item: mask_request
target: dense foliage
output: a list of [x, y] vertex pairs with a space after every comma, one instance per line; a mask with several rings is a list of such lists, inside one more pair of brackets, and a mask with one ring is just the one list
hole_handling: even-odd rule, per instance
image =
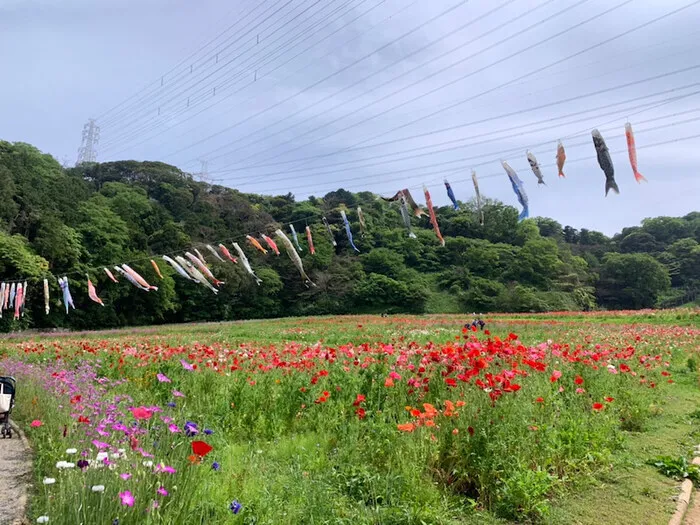
[[[633, 308], [676, 305], [696, 300], [700, 282], [700, 211], [681, 218], [660, 217], [646, 220], [612, 238], [584, 229], [579, 231], [544, 217], [518, 222], [516, 208], [488, 199], [484, 208], [486, 223], [480, 227], [472, 203], [465, 203], [459, 213], [446, 206], [437, 211], [446, 246], [441, 248], [426, 217], [413, 220], [417, 239], [407, 238], [397, 207], [368, 192], [350, 193], [343, 189], [298, 203], [292, 195], [260, 196], [198, 182], [176, 168], [163, 163], [126, 161], [62, 168], [53, 158], [26, 144], [0, 142], [0, 279], [27, 278], [30, 283], [26, 315], [19, 323], [3, 318], [0, 329], [61, 326], [89, 328], [156, 323], [335, 313], [588, 310], [596, 307]], [[160, 281], [150, 266], [149, 256], [182, 251], [203, 242], [230, 244], [233, 239], [243, 246], [263, 283], [259, 288], [241, 267], [213, 261], [215, 274], [226, 283], [216, 298], [210, 291], [174, 276], [165, 263], [160, 265], [166, 277]], [[318, 286], [307, 290], [288, 257], [262, 256], [243, 243], [245, 234], [270, 233], [280, 225], [286, 232], [291, 221], [301, 234], [307, 224], [312, 227], [317, 254], [302, 253], [305, 267]], [[110, 284], [101, 267], [131, 261], [135, 269], [160, 288], [157, 293], [144, 293], [127, 284]], [[68, 274], [78, 309], [67, 317], [61, 308], [56, 277]], [[339, 209], [347, 209], [360, 255], [351, 250], [343, 230]], [[88, 301], [85, 275], [89, 273], [107, 307], [103, 308]], [[40, 280], [48, 276], [52, 289], [52, 312], [45, 316]], [[339, 245], [333, 248], [319, 219], [327, 216]], [[368, 232], [362, 237], [355, 210], [360, 204], [367, 220]]]

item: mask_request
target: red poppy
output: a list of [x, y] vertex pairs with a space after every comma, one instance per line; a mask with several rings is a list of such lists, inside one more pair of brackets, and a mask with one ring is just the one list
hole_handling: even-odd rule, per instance
[[387, 377], [384, 384], [385, 387], [392, 387], [394, 386], [394, 382], [392, 378], [388, 377]]
[[550, 380], [552, 383], [555, 382], [561, 377], [562, 373], [561, 371], [555, 370], [554, 370], [551, 375]]
[[446, 378], [445, 381], [446, 385], [450, 387], [455, 387], [456, 385], [456, 380], [453, 378]]
[[144, 407], [139, 407], [132, 409], [132, 413], [134, 417], [134, 418], [139, 419], [147, 420], [151, 418], [152, 416], [152, 412], [146, 408]]
[[415, 431], [416, 425], [412, 423], [406, 423], [404, 424], [399, 424], [397, 425], [397, 429], [403, 432], [411, 432]]
[[78, 417], [78, 423], [90, 424], [90, 419], [82, 415]]
[[353, 401], [353, 406], [358, 406], [363, 402], [364, 402], [366, 398], [364, 395], [360, 394], [358, 394], [354, 402]]
[[577, 375], [574, 381], [576, 385], [580, 385], [584, 383], [584, 379], [578, 375]]
[[355, 410], [355, 414], [359, 417], [358, 418], [362, 420], [363, 419], [366, 417], [366, 413], [364, 409], [360, 407]]
[[544, 399], [542, 397], [538, 397], [535, 401], [538, 403], [544, 403]]
[[472, 436], [473, 436], [475, 432], [475, 431], [473, 427], [469, 426], [467, 430], [471, 437]]
[[198, 456], [203, 457], [205, 456], [213, 450], [213, 447], [207, 443], [203, 441], [192, 441], [191, 445], [193, 453]]
[[602, 403], [595, 402], [592, 407], [594, 409], [592, 410], [598, 411], [603, 410], [604, 406]]
[[614, 401], [614, 398], [612, 397], [606, 397], [605, 400], [606, 402], [610, 403]]

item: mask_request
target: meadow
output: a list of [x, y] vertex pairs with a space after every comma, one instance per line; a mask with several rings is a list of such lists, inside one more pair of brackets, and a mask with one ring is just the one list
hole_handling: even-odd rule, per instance
[[95, 523], [132, 524], [353, 524], [626, 523], [665, 523], [673, 510], [678, 481], [662, 475], [646, 462], [660, 455], [689, 457], [700, 440], [698, 433], [700, 320], [696, 311], [680, 311], [488, 316], [484, 332], [465, 329], [469, 316], [341, 316], [173, 326], [0, 340], [0, 374], [17, 376], [19, 389], [15, 418], [25, 430], [34, 450], [34, 484], [30, 520], [59, 524]]

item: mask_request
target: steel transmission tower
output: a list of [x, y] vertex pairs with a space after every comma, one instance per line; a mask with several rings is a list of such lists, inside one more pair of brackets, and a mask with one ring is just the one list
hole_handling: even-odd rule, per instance
[[85, 163], [89, 163], [96, 162], [97, 158], [97, 152], [96, 147], [99, 140], [100, 129], [97, 125], [95, 119], [89, 119], [87, 123], [84, 126], [82, 134], [82, 141], [81, 146], [78, 151], [78, 158], [75, 166]]
[[208, 160], [199, 159], [201, 166], [201, 171], [194, 174], [199, 180], [199, 181], [211, 184], [212, 180], [209, 175], [208, 168]]

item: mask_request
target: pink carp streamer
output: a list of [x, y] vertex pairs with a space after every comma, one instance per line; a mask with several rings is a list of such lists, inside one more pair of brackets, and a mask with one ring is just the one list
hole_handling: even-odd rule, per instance
[[434, 229], [436, 235], [440, 241], [441, 246], [445, 247], [445, 242], [443, 237], [441, 234], [439, 227], [434, 209], [429, 191], [426, 186], [423, 186], [423, 189], [431, 223]]

